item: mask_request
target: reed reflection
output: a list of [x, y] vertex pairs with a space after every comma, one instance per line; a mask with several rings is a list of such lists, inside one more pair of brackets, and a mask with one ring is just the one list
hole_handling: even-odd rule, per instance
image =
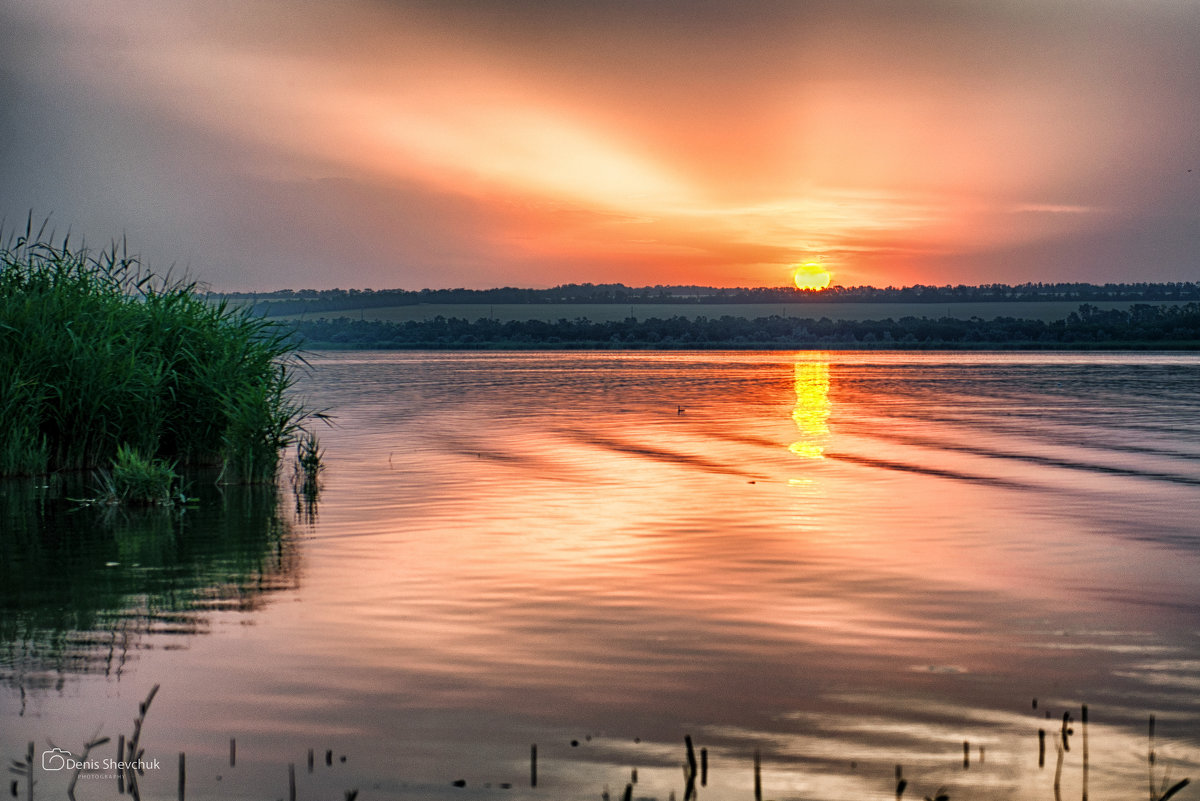
[[298, 553], [291, 525], [280, 513], [279, 495], [274, 487], [192, 487], [200, 496], [198, 504], [185, 510], [156, 508], [130, 510], [79, 506], [69, 498], [81, 496], [81, 488], [53, 480], [44, 487], [29, 481], [8, 481], [0, 485], [0, 521], [7, 533], [0, 541], [0, 682], [32, 691], [60, 685], [68, 674], [93, 673], [119, 676], [138, 652], [156, 647], [177, 647], [181, 638], [209, 631], [212, 613], [223, 611], [249, 612], [259, 609], [270, 594], [298, 586]]
[[829, 435], [828, 418], [831, 411], [830, 392], [830, 365], [828, 361], [803, 362], [797, 361], [794, 366], [794, 382], [795, 404], [791, 415], [801, 437], [790, 445], [789, 449], [793, 454], [806, 459], [823, 459], [826, 441]]

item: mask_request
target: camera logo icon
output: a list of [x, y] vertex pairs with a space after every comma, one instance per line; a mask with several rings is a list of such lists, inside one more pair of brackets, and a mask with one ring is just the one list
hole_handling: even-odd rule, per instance
[[72, 754], [67, 750], [56, 747], [42, 752], [42, 768], [46, 771], [56, 771], [63, 770], [73, 758]]

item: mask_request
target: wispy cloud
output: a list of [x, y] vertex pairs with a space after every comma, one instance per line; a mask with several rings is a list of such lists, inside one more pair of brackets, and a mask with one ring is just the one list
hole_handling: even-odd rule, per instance
[[[219, 13], [193, 0], [46, 0], [10, 3], [0, 12], [0, 78], [15, 100], [4, 107], [0, 212], [12, 218], [46, 211], [99, 237], [127, 231], [158, 257], [187, 262], [215, 284], [478, 285], [592, 280], [784, 283], [788, 263], [821, 254], [844, 281], [886, 283], [909, 280], [980, 281], [1120, 277], [1136, 253], [1149, 276], [1190, 277], [1187, 225], [1163, 225], [1165, 218], [1200, 221], [1199, 99], [1200, 6], [1172, 1], [968, 4], [843, 2], [718, 4], [612, 2], [580, 6], [531, 0], [456, 4], [355, 0], [333, 5], [246, 0]], [[1163, 239], [1146, 243], [1149, 227]]]

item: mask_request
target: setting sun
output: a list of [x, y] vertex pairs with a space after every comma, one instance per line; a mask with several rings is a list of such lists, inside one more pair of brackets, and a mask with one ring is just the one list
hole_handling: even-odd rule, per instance
[[793, 278], [796, 288], [803, 290], [818, 290], [827, 288], [831, 282], [832, 274], [817, 262], [810, 262], [796, 266], [793, 271]]

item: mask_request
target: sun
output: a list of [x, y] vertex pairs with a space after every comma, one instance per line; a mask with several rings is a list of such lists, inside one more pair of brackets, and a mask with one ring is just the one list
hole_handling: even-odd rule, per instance
[[820, 262], [808, 262], [793, 267], [793, 278], [796, 288], [802, 290], [818, 290], [827, 288], [831, 281], [832, 275]]

